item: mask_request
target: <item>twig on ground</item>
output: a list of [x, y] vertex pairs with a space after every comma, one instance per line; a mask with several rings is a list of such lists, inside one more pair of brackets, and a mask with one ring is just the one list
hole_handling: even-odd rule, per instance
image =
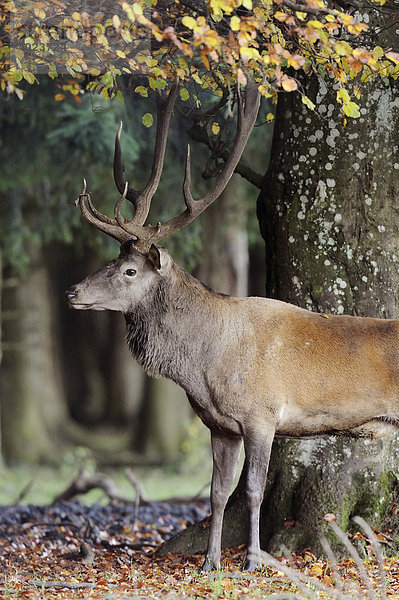
[[127, 478], [134, 488], [135, 490], [135, 499], [134, 503], [135, 507], [133, 527], [136, 528], [138, 517], [138, 513], [140, 504], [146, 505], [150, 502], [147, 497], [145, 493], [141, 483], [137, 477], [130, 468], [125, 468], [125, 474]]
[[62, 555], [62, 558], [69, 560], [78, 560], [86, 564], [92, 565], [94, 558], [94, 551], [86, 542], [82, 542], [80, 546], [79, 550], [75, 551]]
[[17, 505], [21, 503], [25, 498], [30, 490], [34, 482], [33, 478], [29, 480], [29, 481], [22, 489], [18, 495], [12, 503], [12, 505]]

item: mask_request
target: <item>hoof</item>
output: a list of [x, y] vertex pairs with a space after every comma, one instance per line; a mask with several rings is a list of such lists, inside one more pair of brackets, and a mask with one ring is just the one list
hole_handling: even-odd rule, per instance
[[204, 562], [199, 571], [201, 573], [207, 573], [212, 571], [217, 570], [220, 568], [220, 563], [212, 560], [211, 559], [207, 557]]
[[262, 566], [263, 566], [261, 562], [256, 560], [254, 560], [247, 558], [244, 563], [242, 567], [242, 570], [251, 571], [261, 570]]

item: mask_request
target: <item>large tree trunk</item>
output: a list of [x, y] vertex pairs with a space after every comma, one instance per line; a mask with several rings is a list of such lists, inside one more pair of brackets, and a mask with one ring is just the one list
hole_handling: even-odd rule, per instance
[[[307, 93], [316, 100], [318, 112], [312, 113], [305, 109], [297, 95], [289, 94], [280, 96], [271, 161], [258, 202], [259, 218], [267, 252], [267, 295], [317, 311], [386, 317], [398, 317], [399, 249], [398, 245], [399, 215], [396, 206], [399, 193], [399, 104], [397, 88], [374, 84], [362, 89], [362, 118], [344, 124], [333, 96], [315, 80]], [[338, 545], [322, 516], [334, 512], [342, 529], [350, 528], [350, 518], [359, 513], [373, 526], [393, 528], [393, 552], [399, 547], [398, 528], [391, 504], [399, 490], [398, 437], [372, 441], [333, 437], [328, 439], [291, 440], [277, 439], [274, 444], [262, 513], [261, 547], [279, 553], [283, 545], [293, 551], [309, 547], [321, 553], [320, 538], [327, 535], [333, 546]], [[226, 509], [223, 545], [234, 545], [246, 542], [244, 476]], [[206, 545], [208, 530], [198, 526], [165, 546], [164, 551], [203, 551]]]
[[[319, 113], [309, 114], [294, 95], [283, 96], [279, 104], [271, 162], [259, 202], [260, 223], [266, 243], [267, 263], [267, 295], [317, 311], [396, 318], [398, 314], [399, 260], [397, 236], [399, 217], [396, 207], [399, 190], [399, 153], [398, 149], [399, 103], [396, 86], [386, 86], [381, 82], [363, 88], [361, 118], [344, 124], [332, 96], [323, 85], [315, 90], [316, 82], [312, 82]], [[398, 489], [399, 466], [392, 458], [398, 455], [399, 437], [369, 442], [352, 439], [340, 439], [276, 442], [269, 474], [269, 484], [264, 505], [263, 543], [273, 552], [278, 552], [281, 542], [293, 550], [309, 545], [320, 550], [320, 537], [326, 533], [322, 515], [333, 511], [344, 529], [349, 528], [351, 515], [362, 514], [374, 528], [393, 524], [389, 503]], [[293, 527], [285, 530], [287, 522]]]

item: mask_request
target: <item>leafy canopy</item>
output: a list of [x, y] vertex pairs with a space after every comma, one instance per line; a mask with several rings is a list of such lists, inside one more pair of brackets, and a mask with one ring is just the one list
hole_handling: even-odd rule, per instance
[[[20, 82], [36, 83], [36, 73], [44, 73], [53, 79], [66, 72], [69, 77], [61, 83], [55, 99], [60, 101], [70, 92], [79, 102], [81, 90], [100, 92], [106, 98], [116, 96], [123, 101], [117, 79], [123, 76], [139, 77], [134, 91], [145, 97], [149, 90], [165, 89], [169, 81], [178, 77], [182, 81], [181, 100], [190, 98], [183, 82], [194, 81], [203, 89], [227, 88], [237, 80], [245, 85], [245, 72], [258, 80], [262, 95], [275, 100], [278, 91], [299, 91], [305, 104], [312, 110], [315, 106], [301, 85], [302, 75], [316, 74], [333, 79], [338, 85], [337, 101], [342, 104], [344, 114], [358, 117], [356, 98], [360, 93], [360, 86], [347, 85], [356, 78], [363, 82], [375, 76], [397, 78], [399, 73], [399, 55], [393, 48], [376, 45], [366, 20], [366, 8], [373, 18], [382, 18], [391, 11], [390, 0], [360, 0], [358, 13], [353, 8], [354, 2], [323, 0], [145, 0], [109, 2], [98, 6], [81, 1], [5, 0], [0, 22], [6, 35], [0, 45], [0, 84], [2, 91], [24, 97]], [[151, 126], [151, 115], [146, 116], [146, 124]]]

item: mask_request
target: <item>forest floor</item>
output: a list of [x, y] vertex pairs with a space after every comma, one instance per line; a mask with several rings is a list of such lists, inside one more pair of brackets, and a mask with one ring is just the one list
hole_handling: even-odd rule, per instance
[[224, 551], [221, 570], [210, 574], [198, 574], [203, 557], [170, 555], [163, 559], [153, 554], [163, 541], [193, 521], [203, 518], [209, 512], [208, 502], [199, 501], [188, 504], [168, 504], [155, 502], [140, 507], [137, 513], [133, 504], [110, 503], [106, 506], [87, 506], [77, 501], [57, 503], [51, 506], [16, 505], [0, 508], [0, 590], [3, 598], [36, 600], [75, 599], [131, 600], [140, 598], [191, 599], [258, 599], [266, 597], [287, 598], [355, 599], [378, 598], [390, 600], [399, 599], [399, 558], [377, 561], [367, 541], [364, 537], [365, 557], [358, 566], [353, 558], [339, 561], [335, 566], [332, 561], [319, 560], [308, 550], [283, 559], [272, 567], [265, 565], [259, 572], [251, 573], [239, 570], [245, 554], [242, 547]]

